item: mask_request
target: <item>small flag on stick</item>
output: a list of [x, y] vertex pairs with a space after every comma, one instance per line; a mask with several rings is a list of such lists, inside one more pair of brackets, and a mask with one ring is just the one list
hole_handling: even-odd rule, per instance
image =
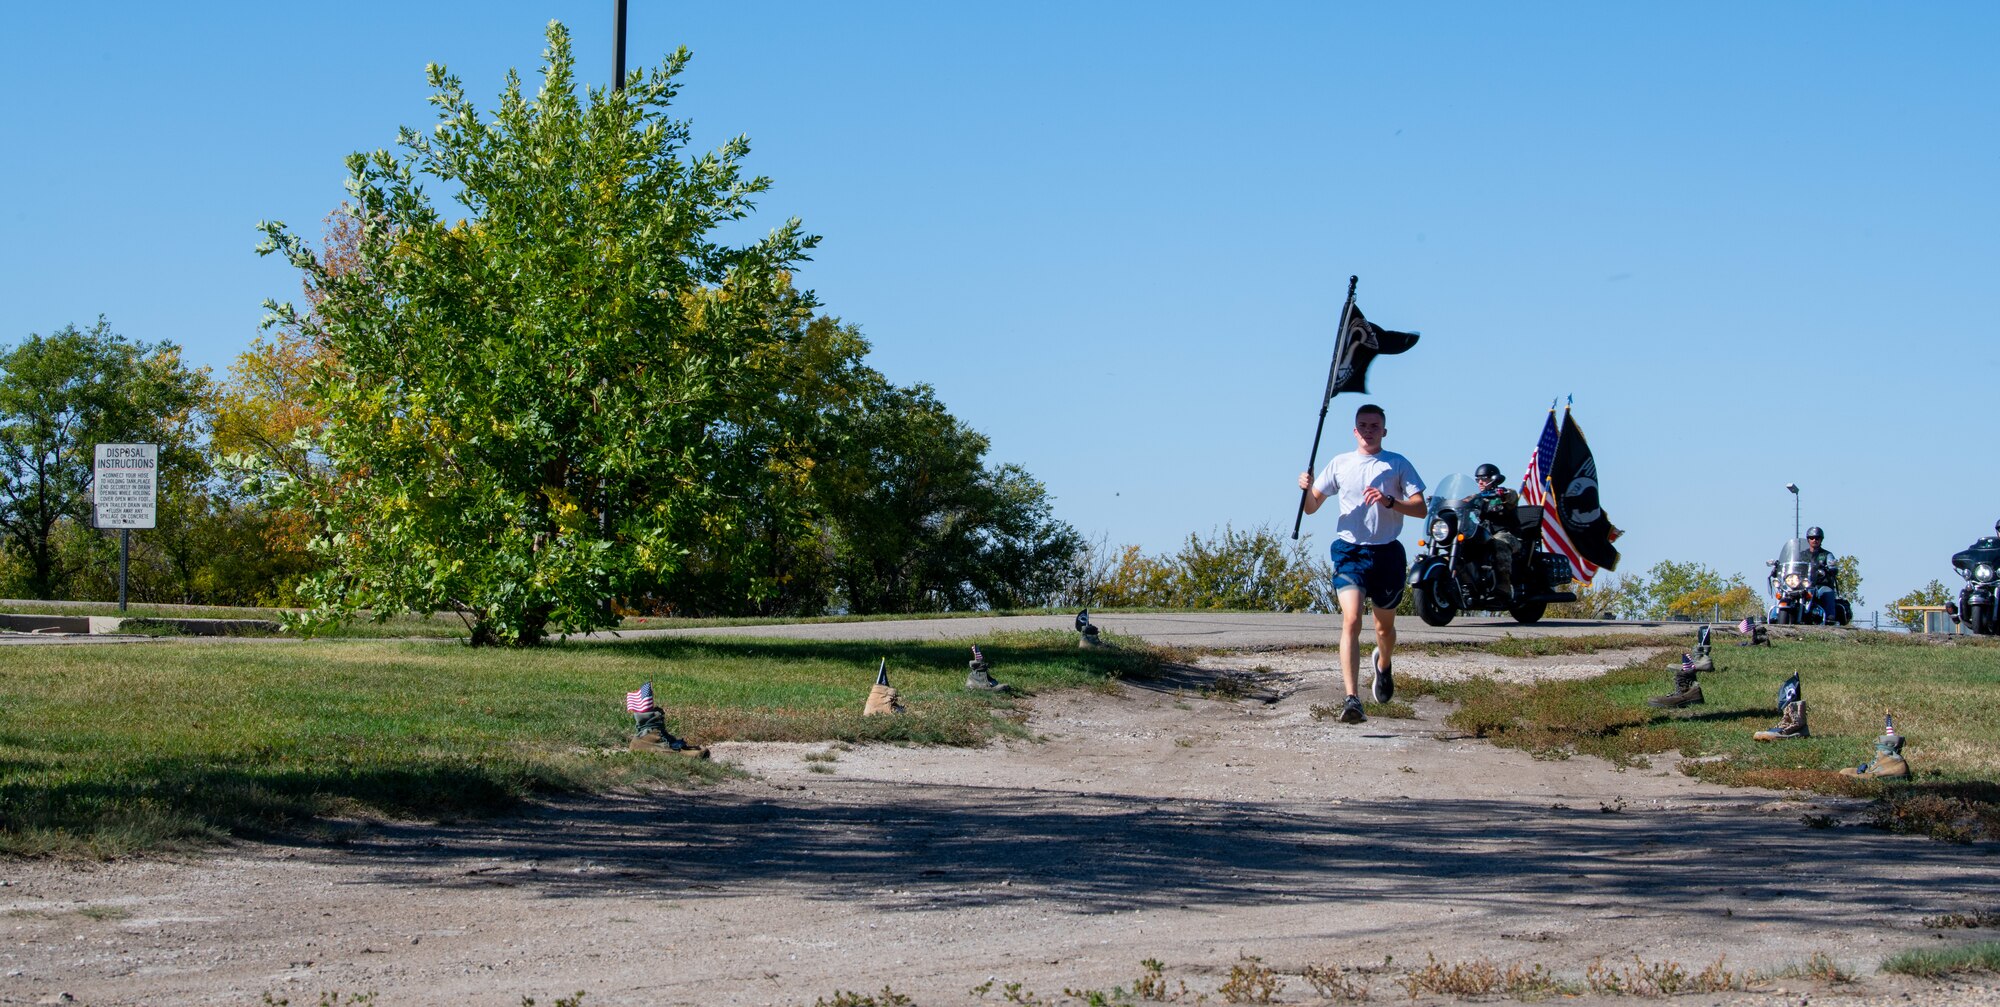
[[878, 675], [875, 684], [886, 687], [889, 685], [886, 673], [886, 657], [882, 657], [878, 669]]
[[641, 714], [653, 712], [659, 709], [655, 702], [651, 682], [646, 682], [640, 689], [627, 694], [626, 705], [627, 711], [636, 714]]

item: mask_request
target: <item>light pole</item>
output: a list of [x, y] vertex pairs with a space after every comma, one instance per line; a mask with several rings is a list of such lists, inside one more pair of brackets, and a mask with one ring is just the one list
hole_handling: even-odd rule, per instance
[[613, 82], [613, 90], [622, 90], [625, 71], [627, 0], [614, 0], [614, 46], [615, 52]]
[[1794, 483], [1787, 483], [1785, 488], [1794, 496], [1795, 508], [1795, 529], [1794, 538], [1797, 539], [1800, 535], [1799, 487]]

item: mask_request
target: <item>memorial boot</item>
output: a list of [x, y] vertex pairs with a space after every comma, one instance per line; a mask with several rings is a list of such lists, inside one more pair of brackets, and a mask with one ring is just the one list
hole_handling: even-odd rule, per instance
[[1806, 738], [1811, 736], [1807, 720], [1805, 700], [1797, 700], [1784, 705], [1780, 722], [1772, 728], [1756, 732], [1753, 736], [1753, 741], [1768, 742], [1796, 738]]
[[1668, 695], [1649, 698], [1647, 704], [1656, 708], [1677, 708], [1704, 704], [1705, 700], [1695, 672], [1690, 666], [1693, 661], [1684, 659], [1682, 667], [1676, 670], [1673, 691]]
[[1009, 692], [1011, 687], [992, 678], [988, 665], [977, 645], [972, 647], [973, 658], [969, 664], [969, 672], [965, 682], [965, 688], [972, 690], [992, 692]]
[[1902, 755], [1903, 739], [1895, 730], [1892, 716], [1885, 715], [1885, 733], [1875, 741], [1875, 757], [1872, 761], [1853, 768], [1844, 768], [1839, 772], [1845, 776], [1876, 779], [1909, 779], [1912, 775], [1910, 767]]

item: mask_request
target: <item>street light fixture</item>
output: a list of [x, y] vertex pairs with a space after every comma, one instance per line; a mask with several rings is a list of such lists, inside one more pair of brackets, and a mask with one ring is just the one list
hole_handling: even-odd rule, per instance
[[1794, 496], [1795, 508], [1795, 528], [1794, 539], [1800, 537], [1799, 487], [1794, 483], [1787, 483], [1785, 488]]

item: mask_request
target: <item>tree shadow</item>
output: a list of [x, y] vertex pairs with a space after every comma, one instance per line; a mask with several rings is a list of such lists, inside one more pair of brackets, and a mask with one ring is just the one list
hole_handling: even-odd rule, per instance
[[559, 802], [531, 817], [460, 827], [383, 826], [343, 854], [375, 864], [382, 885], [526, 887], [543, 896], [686, 900], [724, 895], [779, 894], [917, 912], [1043, 900], [1080, 914], [1158, 908], [1376, 899], [1527, 915], [1615, 909], [1646, 913], [1702, 911], [1775, 922], [1837, 918], [1863, 923], [1909, 906], [1913, 890], [1950, 893], [1952, 901], [2000, 899], [2000, 873], [1968, 849], [1862, 829], [1819, 830], [1748, 810], [1763, 796], [1721, 797], [1701, 812], [1579, 809], [1507, 800], [1349, 800], [1327, 808], [950, 785], [906, 786], [830, 780], [837, 799], [683, 792]]

